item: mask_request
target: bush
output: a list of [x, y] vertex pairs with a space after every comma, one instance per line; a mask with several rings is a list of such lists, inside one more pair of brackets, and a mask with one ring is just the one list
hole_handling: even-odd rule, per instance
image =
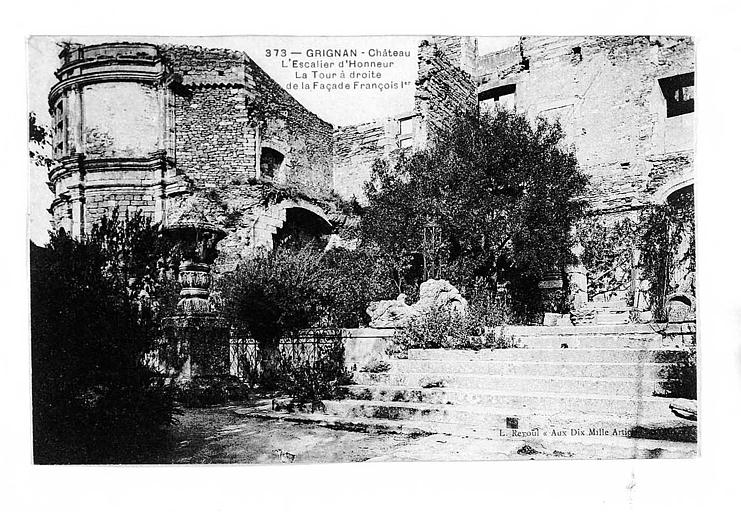
[[390, 356], [404, 356], [409, 349], [456, 349], [473, 350], [511, 348], [516, 348], [517, 344], [512, 336], [504, 336], [503, 331], [486, 326], [485, 317], [474, 309], [470, 310], [467, 315], [463, 316], [455, 312], [439, 309], [430, 312], [417, 318], [404, 328], [397, 330], [387, 351]]
[[356, 250], [335, 249], [327, 252], [322, 256], [322, 263], [327, 272], [328, 279], [325, 285], [325, 292], [330, 302], [327, 321], [338, 327], [356, 327], [366, 324], [368, 320], [366, 309], [372, 301], [387, 299], [398, 294], [398, 289], [394, 286], [392, 277], [393, 267], [382, 255], [379, 251], [366, 247], [362, 247]]
[[[61, 232], [52, 234], [47, 248], [31, 247], [30, 269], [31, 285], [32, 387], [34, 442], [34, 459], [36, 463], [83, 463], [136, 462], [147, 452], [158, 448], [166, 439], [167, 427], [174, 422], [175, 409], [172, 388], [165, 383], [165, 379], [144, 363], [145, 355], [154, 348], [158, 333], [158, 314], [152, 300], [144, 300], [128, 286], [130, 276], [148, 274], [130, 265], [126, 273], [121, 271], [120, 261], [110, 261], [108, 249], [113, 245], [112, 239], [101, 235], [78, 241]], [[156, 228], [140, 226], [133, 239], [149, 238]], [[132, 262], [142, 261], [139, 244], [129, 245]]]
[[696, 349], [694, 346], [682, 353], [677, 360], [670, 363], [662, 369], [659, 376], [663, 380], [662, 385], [663, 391], [662, 396], [677, 398], [697, 399], [697, 362]]
[[243, 326], [249, 336], [258, 343], [260, 363], [263, 374], [261, 380], [266, 387], [275, 387], [278, 378], [279, 342], [286, 338], [297, 338], [300, 331], [319, 323], [332, 301], [326, 293], [327, 274], [321, 260], [321, 254], [309, 246], [299, 250], [281, 249], [271, 253], [264, 253], [244, 262], [235, 272], [220, 280], [222, 295], [225, 300], [225, 312], [233, 324]]
[[386, 372], [391, 369], [391, 364], [387, 361], [383, 360], [373, 359], [364, 364], [360, 371], [372, 373], [382, 373]]
[[317, 356], [314, 360], [294, 360], [290, 358], [284, 358], [280, 363], [280, 377], [278, 386], [280, 391], [291, 397], [293, 406], [302, 406], [308, 403], [314, 408], [321, 405], [322, 400], [341, 398], [343, 394], [343, 387], [351, 382], [351, 374], [345, 369], [344, 354], [344, 343], [339, 339], [319, 348]]

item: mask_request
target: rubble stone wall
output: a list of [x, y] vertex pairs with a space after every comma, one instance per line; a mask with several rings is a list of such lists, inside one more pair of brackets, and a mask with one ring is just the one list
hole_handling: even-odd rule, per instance
[[254, 111], [259, 120], [259, 138], [262, 144], [284, 153], [285, 160], [281, 172], [275, 177], [279, 183], [296, 185], [310, 194], [326, 196], [331, 192], [333, 183], [332, 166], [333, 127], [308, 110], [273, 80], [252, 61], [248, 60], [247, 66], [248, 78], [248, 92], [251, 96], [251, 103], [255, 106]]
[[[343, 198], [347, 199], [356, 198], [362, 205], [365, 201], [364, 185], [370, 178], [373, 165], [377, 159], [383, 159], [389, 161], [392, 166], [402, 152], [398, 143], [399, 129], [399, 120], [395, 118], [387, 118], [362, 124], [337, 127], [334, 133], [333, 165], [334, 183], [334, 190]], [[420, 125], [418, 115], [411, 120], [413, 128], [411, 136], [414, 141]]]
[[453, 117], [463, 111], [474, 109], [477, 103], [476, 87], [473, 78], [456, 64], [449, 59], [444, 50], [440, 49], [433, 40], [424, 40], [420, 43], [418, 55], [418, 76], [416, 82], [415, 105], [415, 111], [421, 115], [423, 120], [422, 138], [427, 141], [433, 140], [436, 132], [446, 128]]
[[[617, 212], [640, 208], [652, 200], [652, 193], [669, 179], [692, 171], [694, 113], [667, 118], [666, 103], [658, 79], [694, 71], [694, 50], [691, 38], [630, 37], [524, 37], [517, 46], [480, 59], [479, 73], [485, 83], [478, 88], [481, 93], [503, 84], [516, 84], [515, 106], [534, 120], [538, 116], [562, 122], [568, 145], [573, 144], [580, 166], [590, 176], [591, 186], [587, 199], [595, 210]], [[520, 64], [515, 63], [518, 52], [521, 56]]]

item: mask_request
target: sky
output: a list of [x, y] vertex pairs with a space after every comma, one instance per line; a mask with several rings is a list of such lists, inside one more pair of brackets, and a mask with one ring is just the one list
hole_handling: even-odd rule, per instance
[[[66, 41], [87, 44], [121, 41], [197, 45], [214, 48], [226, 48], [245, 52], [282, 87], [295, 80], [295, 70], [283, 66], [282, 59], [267, 56], [269, 50], [285, 48], [289, 51], [305, 51], [309, 49], [326, 49], [343, 48], [362, 50], [377, 49], [410, 50], [411, 57], [394, 59], [394, 67], [383, 71], [385, 80], [404, 80], [414, 82], [417, 72], [416, 49], [421, 36], [316, 37], [268, 36], [178, 37], [74, 36], [38, 36], [28, 39], [28, 110], [35, 113], [40, 123], [48, 126], [50, 122], [47, 101], [47, 93], [56, 81], [53, 73], [58, 66], [59, 45]], [[290, 90], [291, 94], [307, 108], [323, 119], [335, 125], [355, 124], [411, 111], [414, 105], [414, 88], [387, 91], [340, 91]], [[29, 191], [29, 236], [36, 243], [45, 243], [50, 225], [48, 209], [53, 197], [46, 184], [46, 169], [32, 166]], [[479, 37], [479, 53], [483, 54], [516, 44], [517, 37]]]

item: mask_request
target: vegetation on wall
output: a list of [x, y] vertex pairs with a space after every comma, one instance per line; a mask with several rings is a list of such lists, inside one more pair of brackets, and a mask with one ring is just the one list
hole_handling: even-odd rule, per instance
[[662, 385], [663, 391], [662, 396], [677, 398], [697, 399], [697, 354], [694, 342], [688, 350], [680, 352], [678, 359], [664, 366], [661, 371], [659, 376], [663, 379]]
[[584, 249], [582, 260], [588, 272], [588, 294], [591, 299], [600, 294], [608, 298], [612, 294], [626, 292], [631, 287], [631, 272], [634, 262], [633, 253], [636, 248], [640, 227], [638, 223], [629, 218], [625, 218], [606, 222], [603, 218], [592, 216], [582, 220], [577, 227], [579, 241]]
[[[638, 246], [641, 251], [643, 277], [649, 282], [649, 301], [656, 320], [666, 320], [665, 300], [667, 295], [672, 292], [672, 288], [681, 286], [685, 283], [673, 283], [675, 274], [680, 268], [687, 274], [694, 273], [696, 268], [695, 251], [695, 222], [694, 195], [691, 189], [677, 195], [665, 204], [652, 206], [642, 213], [641, 222], [642, 230], [639, 237]], [[695, 290], [687, 290], [693, 294]], [[685, 250], [679, 250], [682, 245]]]

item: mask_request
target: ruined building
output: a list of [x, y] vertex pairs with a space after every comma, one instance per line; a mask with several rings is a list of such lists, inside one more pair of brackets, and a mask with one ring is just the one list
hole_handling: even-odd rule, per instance
[[111, 208], [147, 211], [155, 220], [165, 222], [194, 197], [229, 234], [219, 247], [232, 263], [257, 246], [273, 247], [291, 229], [319, 236], [329, 235], [342, 219], [335, 205], [338, 198], [363, 200], [363, 186], [377, 157], [393, 159], [408, 148], [420, 148], [460, 110], [498, 105], [524, 112], [533, 120], [540, 116], [559, 120], [584, 172], [590, 176], [589, 203], [594, 211], [618, 216], [666, 199], [693, 183], [694, 49], [690, 38], [622, 36], [618, 37], [522, 37], [514, 47], [479, 56], [474, 37], [434, 37], [421, 41], [418, 52], [418, 72], [413, 110], [392, 118], [335, 128], [307, 110], [243, 53], [197, 47], [124, 43], [64, 47], [49, 100], [54, 126], [54, 156], [58, 163], [48, 176], [55, 198], [51, 208], [55, 225], [80, 235]]

